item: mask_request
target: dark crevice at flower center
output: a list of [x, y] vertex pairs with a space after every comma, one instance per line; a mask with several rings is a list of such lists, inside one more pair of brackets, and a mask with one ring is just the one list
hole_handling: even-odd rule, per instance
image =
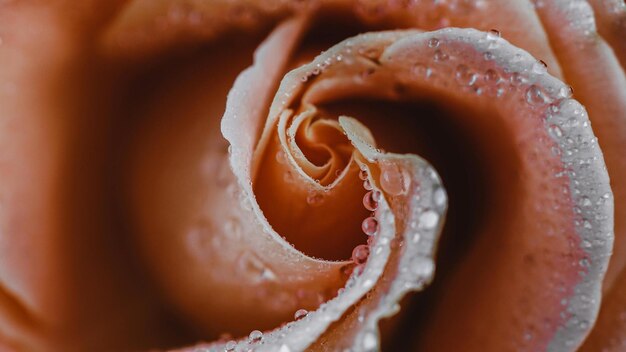
[[[512, 135], [491, 112], [478, 110], [455, 101], [441, 101], [434, 97], [433, 99], [404, 102], [374, 101], [370, 99], [354, 99], [320, 106], [320, 114], [329, 116], [342, 115], [358, 116], [359, 120], [371, 129], [378, 147], [388, 152], [416, 154], [428, 160], [441, 176], [449, 197], [449, 207], [438, 251], [437, 262], [437, 275], [432, 285], [418, 295], [418, 299], [412, 302], [406, 317], [411, 320], [397, 329], [397, 336], [411, 336], [415, 334], [415, 317], [420, 316], [419, 324], [428, 324], [429, 317], [436, 313], [435, 301], [442, 293], [443, 283], [458, 269], [469, 249], [484, 238], [481, 234], [494, 216], [500, 214], [498, 209], [512, 206], [510, 199], [520, 192], [518, 182], [514, 176], [519, 165], [513, 156], [509, 161], [507, 156], [514, 155], [512, 143], [506, 137]], [[407, 341], [401, 338], [389, 338], [390, 350], [403, 350], [408, 348]], [[499, 146], [499, 151], [488, 147], [487, 141]]]

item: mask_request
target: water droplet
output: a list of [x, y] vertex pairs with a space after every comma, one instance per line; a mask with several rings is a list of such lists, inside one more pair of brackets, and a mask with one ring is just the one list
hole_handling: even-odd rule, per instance
[[367, 352], [377, 350], [378, 346], [378, 341], [376, 337], [373, 333], [369, 332], [366, 332], [363, 336], [362, 341], [362, 345], [363, 351]]
[[464, 86], [469, 86], [473, 85], [476, 81], [476, 79], [477, 75], [467, 66], [463, 64], [457, 66], [455, 73], [456, 81], [460, 84]]
[[587, 197], [583, 197], [582, 200], [582, 206], [584, 207], [588, 207], [592, 205], [592, 204], [591, 200]]
[[308, 311], [304, 309], [298, 309], [294, 314], [294, 319], [297, 320], [301, 319], [307, 316], [308, 315]]
[[438, 48], [435, 52], [433, 57], [436, 62], [442, 62], [448, 60], [449, 56], [446, 53], [439, 49]]
[[488, 61], [493, 60], [495, 57], [495, 55], [491, 52], [488, 51], [483, 54], [483, 58]]
[[551, 125], [548, 129], [548, 131], [551, 136], [556, 139], [560, 139], [563, 135], [563, 133], [561, 129], [558, 125]]
[[544, 61], [540, 60], [538, 60], [532, 64], [532, 71], [537, 74], [545, 74], [547, 71], [547, 65]]
[[446, 204], [447, 198], [446, 192], [445, 192], [443, 188], [440, 187], [435, 190], [433, 194], [433, 200], [436, 206], [438, 207], [442, 207]]
[[542, 89], [538, 86], [533, 84], [526, 91], [526, 95], [525, 93], [527, 103], [533, 106], [536, 106], [541, 105], [547, 103], [547, 98], [545, 94]]
[[354, 248], [354, 249], [352, 253], [352, 260], [357, 264], [362, 264], [366, 262], [369, 255], [369, 247], [366, 245], [359, 245]]
[[373, 188], [370, 181], [368, 180], [370, 179], [366, 179], [365, 181], [364, 179], [363, 185], [364, 189], [368, 190], [372, 190]]
[[416, 76], [420, 77], [429, 78], [432, 74], [432, 70], [428, 67], [425, 65], [421, 64], [417, 63], [419, 64], [415, 64], [412, 68], [412, 73]]
[[527, 81], [525, 77], [521, 74], [516, 72], [511, 75], [510, 78], [511, 85], [515, 86], [515, 87], [519, 86], [523, 84]]
[[225, 351], [234, 351], [236, 347], [237, 343], [235, 342], [237, 341], [231, 340], [227, 342], [225, 346]]
[[428, 42], [428, 46], [431, 48], [436, 48], [438, 47], [440, 43], [439, 39], [435, 38], [431, 38]]
[[372, 217], [369, 217], [362, 221], [362, 229], [365, 234], [369, 236], [372, 236], [376, 234], [378, 230], [378, 222], [376, 218]]
[[564, 98], [567, 99], [572, 97], [573, 95], [573, 88], [570, 86], [564, 86], [559, 89], [559, 93], [558, 94], [560, 98]]
[[257, 330], [253, 330], [249, 335], [249, 341], [255, 343], [253, 342], [258, 342], [262, 340], [263, 336], [263, 334], [261, 331]]
[[306, 200], [308, 205], [315, 206], [313, 207], [318, 206], [322, 204], [324, 200], [324, 198], [323, 194], [318, 192], [313, 191], [308, 193], [307, 198]]
[[439, 214], [436, 212], [432, 210], [427, 210], [419, 216], [419, 225], [421, 228], [430, 229], [434, 228], [437, 224], [439, 219]]
[[224, 224], [224, 228], [223, 226], [224, 232], [225, 234], [232, 237], [236, 239], [240, 237], [241, 233], [241, 226], [240, 221], [236, 218], [229, 218]]
[[592, 228], [592, 224], [587, 220], [584, 220], [583, 223], [583, 227], [587, 229], [591, 229]]
[[488, 31], [487, 35], [488, 39], [495, 40], [493, 39], [497, 39], [501, 37], [501, 35], [500, 31], [495, 29], [492, 29]]
[[244, 252], [239, 259], [239, 266], [243, 273], [249, 277], [256, 282], [271, 281], [275, 280], [276, 276], [274, 272], [268, 267], [265, 264], [255, 253], [249, 252]]
[[405, 193], [408, 189], [410, 182], [409, 176], [404, 173], [397, 165], [393, 165], [385, 168], [382, 172], [380, 178], [380, 183], [383, 190], [389, 194], [393, 196], [397, 196]]
[[373, 191], [368, 191], [364, 196], [363, 200], [363, 204], [366, 209], [370, 211], [375, 211], [378, 207], [378, 200], [379, 202], [381, 196], [380, 192], [371, 190]]
[[367, 180], [368, 178], [368, 173], [366, 169], [361, 169], [359, 172], [359, 178], [362, 180]]
[[291, 349], [286, 344], [282, 344], [278, 351], [279, 352], [291, 352]]
[[496, 84], [499, 82], [500, 78], [499, 74], [494, 70], [493, 69], [489, 69], [485, 71], [484, 77], [483, 77], [485, 82], [491, 85]]

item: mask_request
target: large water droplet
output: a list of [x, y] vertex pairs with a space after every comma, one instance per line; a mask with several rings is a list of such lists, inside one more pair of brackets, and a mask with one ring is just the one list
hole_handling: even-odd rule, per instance
[[298, 309], [294, 314], [294, 319], [297, 320], [301, 319], [307, 316], [308, 315], [308, 311], [304, 309]]
[[366, 209], [370, 211], [375, 211], [378, 207], [378, 203], [380, 199], [381, 195], [379, 191], [377, 191], [372, 190], [367, 192], [364, 196], [363, 200], [363, 204]]
[[362, 264], [366, 262], [368, 258], [369, 254], [369, 247], [366, 245], [359, 245], [354, 248], [354, 249], [352, 253], [352, 260], [357, 264]]
[[253, 343], [261, 341], [263, 337], [263, 333], [261, 331], [257, 330], [253, 330], [249, 335], [249, 341]]
[[369, 217], [362, 221], [362, 229], [365, 234], [369, 236], [372, 236], [376, 234], [378, 230], [378, 222], [376, 218], [374, 217]]
[[382, 172], [380, 178], [380, 183], [383, 190], [387, 193], [393, 196], [397, 196], [405, 193], [408, 189], [410, 183], [410, 179], [408, 175], [396, 165], [395, 165], [384, 168]]

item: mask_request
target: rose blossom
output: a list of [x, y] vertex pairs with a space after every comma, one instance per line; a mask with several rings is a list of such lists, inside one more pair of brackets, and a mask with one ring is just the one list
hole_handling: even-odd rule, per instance
[[3, 123], [0, 254], [0, 346], [8, 350], [112, 350], [189, 347], [183, 350], [376, 350], [382, 347], [393, 350], [618, 350], [624, 344], [626, 217], [623, 151], [626, 146], [626, 26], [624, 3], [616, 0], [449, 1], [131, 1], [37, 2], [0, 0], [0, 113]]

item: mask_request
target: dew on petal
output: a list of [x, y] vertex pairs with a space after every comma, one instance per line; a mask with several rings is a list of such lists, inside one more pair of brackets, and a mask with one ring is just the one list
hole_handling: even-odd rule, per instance
[[357, 264], [362, 264], [366, 262], [369, 256], [369, 247], [366, 245], [361, 244], [355, 247], [352, 253], [352, 260]]
[[431, 229], [435, 227], [437, 225], [439, 218], [439, 214], [436, 212], [432, 210], [427, 210], [419, 216], [419, 223], [420, 227], [427, 229]]
[[365, 181], [364, 179], [363, 185], [364, 189], [368, 190], [372, 190], [373, 188], [370, 181], [368, 180], [370, 179], [366, 179]]
[[547, 71], [547, 65], [544, 61], [540, 60], [538, 60], [532, 64], [532, 71], [537, 74], [545, 74]]
[[415, 76], [420, 77], [429, 78], [432, 74], [432, 70], [427, 66], [423, 64], [418, 63], [413, 66], [411, 71]]
[[547, 98], [544, 92], [539, 86], [535, 85], [531, 85], [526, 91], [526, 101], [529, 105], [536, 106], [541, 105], [547, 103]]
[[442, 207], [446, 204], [447, 198], [447, 196], [443, 188], [439, 187], [433, 193], [433, 200], [436, 206], [438, 207]]
[[378, 349], [378, 341], [376, 337], [373, 333], [369, 332], [368, 332], [363, 335], [361, 345], [362, 343], [362, 349], [367, 352], [370, 351], [374, 351]]
[[366, 209], [370, 211], [375, 211], [378, 207], [378, 202], [380, 199], [380, 192], [372, 190], [367, 192], [364, 196], [363, 200], [363, 204]]
[[521, 74], [517, 72], [514, 72], [510, 77], [510, 81], [511, 85], [515, 86], [515, 87], [519, 86], [523, 84], [527, 81], [525, 77]]
[[276, 274], [255, 254], [251, 252], [244, 252], [239, 258], [239, 267], [244, 274], [249, 277], [253, 280], [257, 282], [266, 281], [272, 281], [276, 279]]
[[438, 49], [439, 50], [436, 50], [433, 57], [434, 61], [439, 62], [445, 61], [448, 60], [449, 56], [444, 52], [442, 50]]
[[499, 81], [500, 77], [498, 73], [494, 70], [493, 69], [489, 69], [487, 70], [486, 70], [483, 78], [486, 83], [491, 85], [495, 84]]
[[284, 344], [279, 348], [278, 352], [291, 352], [291, 350], [288, 345]]
[[322, 204], [324, 200], [324, 195], [318, 192], [310, 192], [307, 196], [307, 200], [306, 198], [307, 204], [308, 204], [312, 206], [318, 206]]
[[362, 168], [359, 172], [359, 178], [362, 180], [367, 180], [368, 178], [368, 174], [367, 170], [363, 169]]
[[497, 39], [501, 37], [501, 35], [500, 31], [495, 29], [492, 29], [488, 31], [487, 36], [488, 38], [494, 40], [492, 39]]
[[301, 319], [307, 316], [308, 315], [308, 311], [304, 309], [298, 309], [294, 314], [294, 319], [297, 320]]
[[225, 351], [234, 351], [236, 347], [237, 343], [233, 340], [231, 340], [227, 342], [225, 346]]
[[261, 331], [257, 330], [253, 330], [249, 335], [248, 337], [250, 342], [257, 342], [261, 341], [263, 337], [263, 333]]
[[465, 86], [469, 86], [473, 85], [476, 81], [476, 79], [477, 75], [467, 66], [463, 64], [461, 64], [457, 66], [455, 73], [456, 80], [460, 85]]
[[558, 94], [560, 98], [562, 98], [567, 99], [572, 97], [573, 95], [573, 88], [570, 86], [564, 86], [559, 89], [559, 93]]
[[431, 38], [428, 42], [428, 46], [431, 48], [436, 48], [438, 47], [440, 43], [439, 39], [435, 38]]
[[395, 166], [393, 167], [385, 168], [381, 174], [380, 179], [380, 183], [383, 190], [389, 194], [393, 196], [401, 195], [406, 192], [410, 183], [410, 178], [404, 174], [402, 170], [399, 167]]
[[362, 221], [362, 229], [365, 234], [369, 236], [372, 236], [376, 234], [378, 230], [378, 222], [376, 218], [374, 217], [369, 217]]

